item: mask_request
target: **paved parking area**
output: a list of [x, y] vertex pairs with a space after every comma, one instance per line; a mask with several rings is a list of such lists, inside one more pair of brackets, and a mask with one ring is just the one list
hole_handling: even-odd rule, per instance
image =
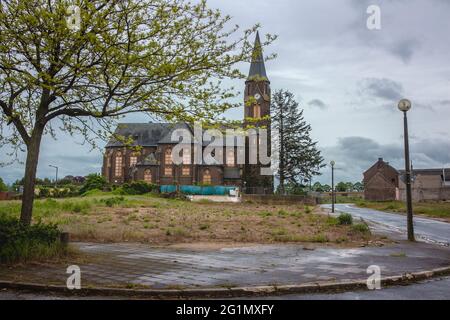
[[[282, 285], [329, 281], [342, 281], [352, 279], [364, 279], [368, 277], [366, 270], [371, 265], [379, 265], [383, 276], [388, 276], [442, 267], [450, 265], [450, 248], [423, 243], [400, 242], [382, 247], [365, 247], [348, 249], [336, 248], [318, 248], [314, 250], [307, 250], [301, 245], [265, 245], [207, 250], [177, 249], [151, 246], [140, 244], [110, 244], [76, 243], [76, 247], [83, 252], [94, 257], [94, 262], [86, 263], [79, 265], [81, 269], [82, 286], [93, 286], [97, 285], [126, 287], [141, 286], [152, 288], [177, 288], [224, 287], [266, 285]], [[10, 279], [50, 284], [66, 285], [66, 265], [37, 265], [4, 269], [0, 269], [0, 280]]]

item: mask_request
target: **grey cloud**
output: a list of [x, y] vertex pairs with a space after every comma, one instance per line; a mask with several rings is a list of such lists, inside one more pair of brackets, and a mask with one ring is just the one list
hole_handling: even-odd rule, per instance
[[[336, 146], [321, 149], [326, 161], [335, 160], [337, 169], [336, 174], [337, 181], [345, 180], [352, 181], [361, 181], [363, 172], [369, 168], [380, 157], [387, 161], [398, 170], [404, 167], [403, 145], [399, 144], [381, 144], [369, 138], [354, 136], [339, 139]], [[417, 141], [415, 140], [411, 141], [411, 158], [415, 168], [440, 168], [450, 166], [450, 141], [442, 139], [442, 140], [423, 139]], [[318, 179], [324, 182], [328, 182], [330, 178], [329, 170], [325, 170], [323, 175]]]
[[402, 84], [393, 80], [385, 78], [377, 79], [379, 78], [366, 78], [361, 81], [359, 85], [359, 90], [361, 95], [366, 95], [374, 98], [378, 98], [390, 101], [397, 101], [403, 97], [404, 88], [403, 88]]
[[322, 100], [318, 99], [314, 99], [308, 102], [308, 104], [309, 106], [316, 107], [323, 110], [327, 108], [328, 107], [327, 104], [325, 104]]
[[416, 49], [420, 48], [420, 44], [417, 40], [409, 39], [404, 39], [406, 40], [392, 42], [394, 43], [390, 45], [389, 50], [391, 52], [395, 55], [401, 58], [404, 63], [409, 63], [411, 60], [414, 54]]

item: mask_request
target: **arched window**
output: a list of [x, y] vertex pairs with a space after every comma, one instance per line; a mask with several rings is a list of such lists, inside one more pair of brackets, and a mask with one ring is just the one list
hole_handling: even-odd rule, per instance
[[203, 173], [203, 183], [206, 184], [211, 184], [211, 174], [209, 169], [206, 169]]
[[115, 176], [118, 177], [122, 177], [122, 175], [123, 157], [121, 152], [118, 152], [115, 157]]
[[148, 183], [152, 183], [152, 174], [150, 169], [146, 169], [144, 172], [144, 181]]
[[255, 105], [254, 108], [254, 118], [261, 118], [261, 109], [260, 105]]
[[226, 161], [227, 166], [234, 166], [235, 164], [235, 157], [234, 153], [235, 154], [234, 150], [230, 149], [231, 150], [227, 150], [227, 154]]
[[190, 148], [183, 148], [183, 152], [182, 159], [183, 164], [187, 165], [191, 164], [191, 152]]
[[172, 150], [171, 148], [167, 148], [165, 151], [165, 159], [164, 163], [167, 165], [171, 165], [172, 163]]
[[186, 166], [185, 164], [182, 168], [182, 175], [185, 176], [189, 176], [190, 174], [190, 166]]
[[138, 160], [138, 154], [136, 153], [132, 153], [130, 156], [129, 164], [131, 168], [132, 167], [136, 165]]
[[164, 171], [164, 175], [168, 176], [172, 176], [172, 171], [173, 173], [172, 166], [172, 150], [171, 148], [167, 148], [165, 151], [164, 158], [164, 162], [165, 166]]

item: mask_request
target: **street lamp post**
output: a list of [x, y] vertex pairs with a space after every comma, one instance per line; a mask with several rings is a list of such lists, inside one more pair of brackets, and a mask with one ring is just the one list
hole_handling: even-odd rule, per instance
[[411, 108], [411, 102], [406, 99], [402, 99], [398, 105], [399, 110], [403, 112], [404, 116], [404, 137], [405, 159], [405, 174], [406, 182], [405, 180], [406, 188], [406, 192], [407, 214], [407, 235], [409, 241], [415, 241], [413, 221], [412, 197], [411, 182], [411, 168], [409, 150], [408, 124], [407, 119], [407, 113]]
[[49, 167], [55, 168], [56, 170], [55, 186], [55, 188], [57, 188], [58, 178], [58, 167], [53, 165], [49, 165]]
[[335, 211], [335, 200], [334, 183], [334, 170], [335, 162], [333, 159], [330, 163], [332, 171], [332, 190], [331, 188], [332, 194], [332, 213], [336, 212]]

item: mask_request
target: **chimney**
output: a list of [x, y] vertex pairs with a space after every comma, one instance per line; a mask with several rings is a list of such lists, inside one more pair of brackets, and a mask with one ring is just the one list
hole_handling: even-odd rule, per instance
[[383, 161], [383, 158], [379, 157], [381, 158], [378, 158], [378, 161], [381, 162]]

